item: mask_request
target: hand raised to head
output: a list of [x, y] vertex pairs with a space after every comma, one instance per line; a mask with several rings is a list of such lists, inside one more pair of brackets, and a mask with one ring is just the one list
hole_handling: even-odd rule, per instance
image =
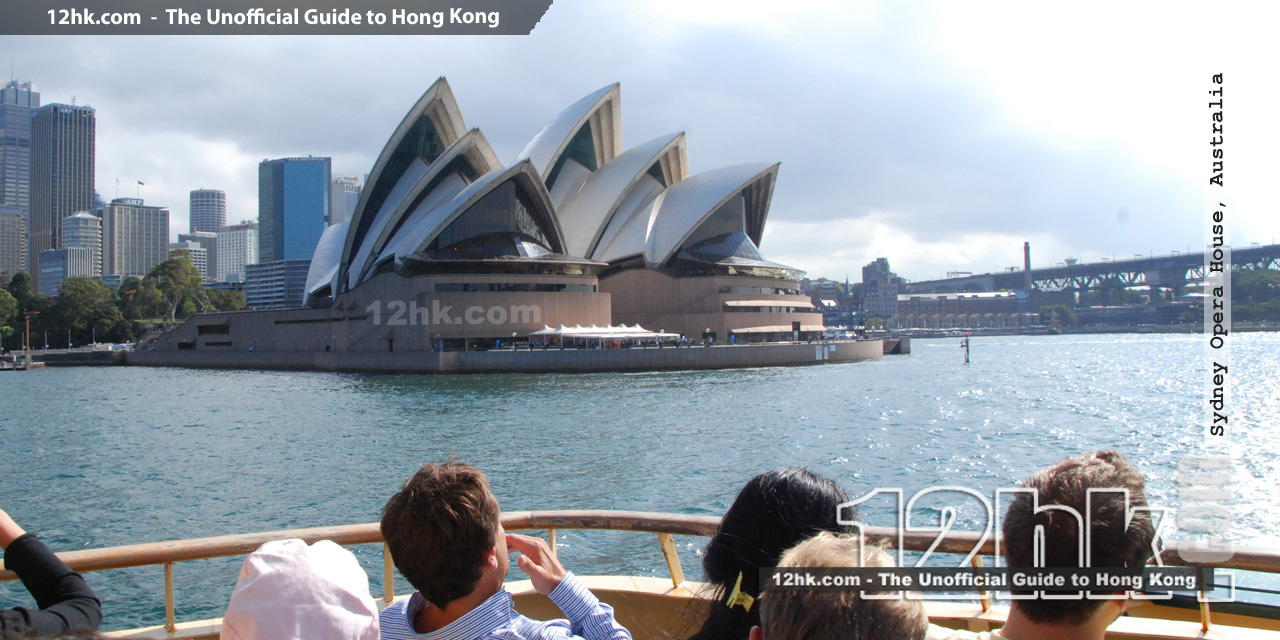
[[540, 538], [516, 534], [506, 533], [506, 543], [509, 551], [520, 553], [517, 561], [518, 567], [528, 575], [536, 591], [541, 594], [548, 595], [557, 587], [567, 572], [552, 553], [547, 543]]

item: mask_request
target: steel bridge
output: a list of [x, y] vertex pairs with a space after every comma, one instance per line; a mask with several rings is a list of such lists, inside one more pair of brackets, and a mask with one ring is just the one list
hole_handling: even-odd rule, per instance
[[[1160, 288], [1174, 288], [1204, 280], [1205, 252], [1193, 253], [1148, 257], [1059, 266], [1030, 270], [1031, 288], [1041, 290], [1071, 290], [1082, 291], [1137, 287]], [[958, 278], [912, 282], [906, 284], [906, 293], [947, 293], [1026, 289], [1026, 272], [1019, 270], [1001, 272], [966, 276]], [[1230, 249], [1232, 268], [1238, 270], [1280, 270], [1280, 244]]]

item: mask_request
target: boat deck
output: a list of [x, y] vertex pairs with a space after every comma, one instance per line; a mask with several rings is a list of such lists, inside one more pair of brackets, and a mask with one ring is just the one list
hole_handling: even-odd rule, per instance
[[[638, 532], [656, 536], [665, 556], [669, 577], [584, 576], [584, 583], [603, 601], [613, 606], [619, 620], [639, 640], [666, 640], [688, 636], [705, 616], [709, 601], [699, 596], [706, 586], [685, 580], [672, 535], [708, 536], [717, 528], [717, 517], [617, 511], [506, 512], [502, 517], [503, 527], [509, 531], [538, 529], [546, 531], [554, 546], [557, 529], [594, 529]], [[382, 543], [377, 523], [245, 534], [78, 551], [59, 554], [74, 570], [85, 572], [162, 564], [165, 571], [165, 624], [105, 633], [110, 638], [203, 640], [218, 638], [221, 618], [178, 623], [174, 609], [173, 576], [175, 564], [200, 559], [246, 555], [268, 540], [299, 538], [311, 543], [325, 538], [344, 545]], [[1244, 640], [1280, 640], [1280, 621], [1274, 608], [1258, 607], [1259, 615], [1244, 615], [1211, 609], [1216, 605], [1204, 603], [1187, 607], [1161, 601], [1134, 601], [1128, 613], [1108, 628], [1109, 640]], [[987, 593], [975, 601], [924, 601], [925, 608], [933, 624], [956, 629], [988, 631], [1002, 627], [1009, 609], [992, 604]], [[952, 532], [937, 541], [932, 534], [905, 534], [901, 541], [906, 550], [965, 554], [976, 547], [989, 556], [995, 542], [976, 532]], [[517, 609], [531, 618], [544, 619], [562, 617], [548, 598], [537, 594], [526, 580], [506, 584], [514, 596]], [[1257, 548], [1239, 548], [1231, 560], [1215, 565], [1220, 568], [1280, 573], [1280, 553]], [[869, 539], [896, 543], [897, 531], [868, 527], [865, 532]], [[1166, 566], [1186, 565], [1172, 543], [1161, 556]], [[393, 585], [394, 569], [384, 544], [384, 585]], [[384, 606], [398, 597], [386, 592], [379, 601]], [[0, 570], [0, 580], [15, 580], [14, 573]]]

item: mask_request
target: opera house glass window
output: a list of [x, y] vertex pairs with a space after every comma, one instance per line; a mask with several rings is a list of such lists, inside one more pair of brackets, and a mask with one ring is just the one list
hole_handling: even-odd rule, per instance
[[547, 235], [543, 230], [545, 216], [541, 215], [533, 201], [514, 181], [508, 181], [493, 190], [446, 227], [428, 246], [426, 253], [434, 259], [481, 259], [501, 257], [536, 257], [552, 251]]

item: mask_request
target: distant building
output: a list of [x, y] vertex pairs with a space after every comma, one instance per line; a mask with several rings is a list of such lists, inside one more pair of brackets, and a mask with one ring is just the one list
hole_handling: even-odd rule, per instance
[[179, 243], [195, 243], [206, 255], [205, 266], [199, 265], [203, 281], [207, 285], [218, 281], [217, 267], [218, 263], [218, 253], [217, 249], [218, 239], [218, 233], [204, 231], [194, 231], [186, 234], [179, 234], [178, 239]]
[[361, 187], [359, 177], [353, 176], [333, 175], [330, 184], [330, 211], [327, 220], [328, 225], [334, 225], [349, 222], [356, 208], [361, 192]]
[[92, 253], [89, 249], [81, 248], [63, 248], [41, 251], [39, 258], [39, 263], [41, 271], [38, 278], [37, 292], [43, 295], [57, 296], [59, 287], [63, 280], [72, 277], [86, 277], [92, 275], [93, 263]]
[[[31, 146], [32, 114], [40, 105], [40, 95], [30, 82], [22, 83], [12, 79], [0, 91], [0, 273], [12, 274], [26, 270], [27, 241], [27, 223], [30, 218]], [[15, 237], [20, 239], [21, 245], [12, 244]]]
[[247, 308], [256, 309], [285, 309], [301, 307], [306, 289], [307, 278], [311, 260], [285, 260], [246, 266], [244, 290]]
[[110, 287], [113, 291], [118, 291], [126, 276], [115, 274], [103, 275], [98, 278], [100, 280]]
[[1003, 291], [930, 294], [903, 294], [898, 296], [898, 314], [886, 318], [886, 327], [893, 328], [957, 329], [1014, 327], [1040, 324], [1039, 314], [1026, 312], [1027, 291]]
[[310, 260], [324, 231], [329, 213], [330, 177], [330, 158], [298, 157], [262, 161], [259, 168], [259, 261], [264, 262]]
[[97, 277], [102, 275], [102, 222], [98, 217], [86, 211], [82, 211], [62, 219], [62, 242], [64, 248], [77, 248], [90, 250], [91, 272], [83, 275]]
[[186, 240], [168, 244], [170, 255], [176, 250], [184, 250], [188, 252], [190, 260], [200, 273], [203, 283], [209, 270], [209, 266], [208, 253], [199, 242]]
[[192, 232], [203, 232], [216, 233], [221, 227], [226, 225], [226, 195], [224, 191], [218, 190], [198, 189], [190, 192], [189, 211], [189, 227]]
[[898, 306], [899, 294], [904, 284], [904, 280], [891, 271], [887, 258], [881, 257], [862, 268], [863, 296], [863, 310], [866, 318], [878, 317], [886, 320], [899, 314]]
[[10, 276], [26, 269], [26, 219], [21, 210], [15, 207], [0, 207], [0, 274], [6, 274]]
[[169, 209], [145, 205], [142, 199], [116, 198], [104, 209], [103, 224], [103, 273], [109, 275], [144, 276], [155, 266], [168, 259], [169, 229]]
[[246, 223], [221, 227], [217, 235], [217, 258], [216, 282], [236, 281], [244, 282], [246, 266], [258, 263], [258, 223]]
[[61, 220], [80, 211], [92, 210], [94, 193], [96, 121], [95, 110], [91, 107], [60, 104], [50, 104], [35, 110], [32, 117], [30, 215], [28, 219], [28, 255], [35, 258], [34, 273], [38, 283], [40, 270], [38, 266], [39, 252], [62, 247]]

